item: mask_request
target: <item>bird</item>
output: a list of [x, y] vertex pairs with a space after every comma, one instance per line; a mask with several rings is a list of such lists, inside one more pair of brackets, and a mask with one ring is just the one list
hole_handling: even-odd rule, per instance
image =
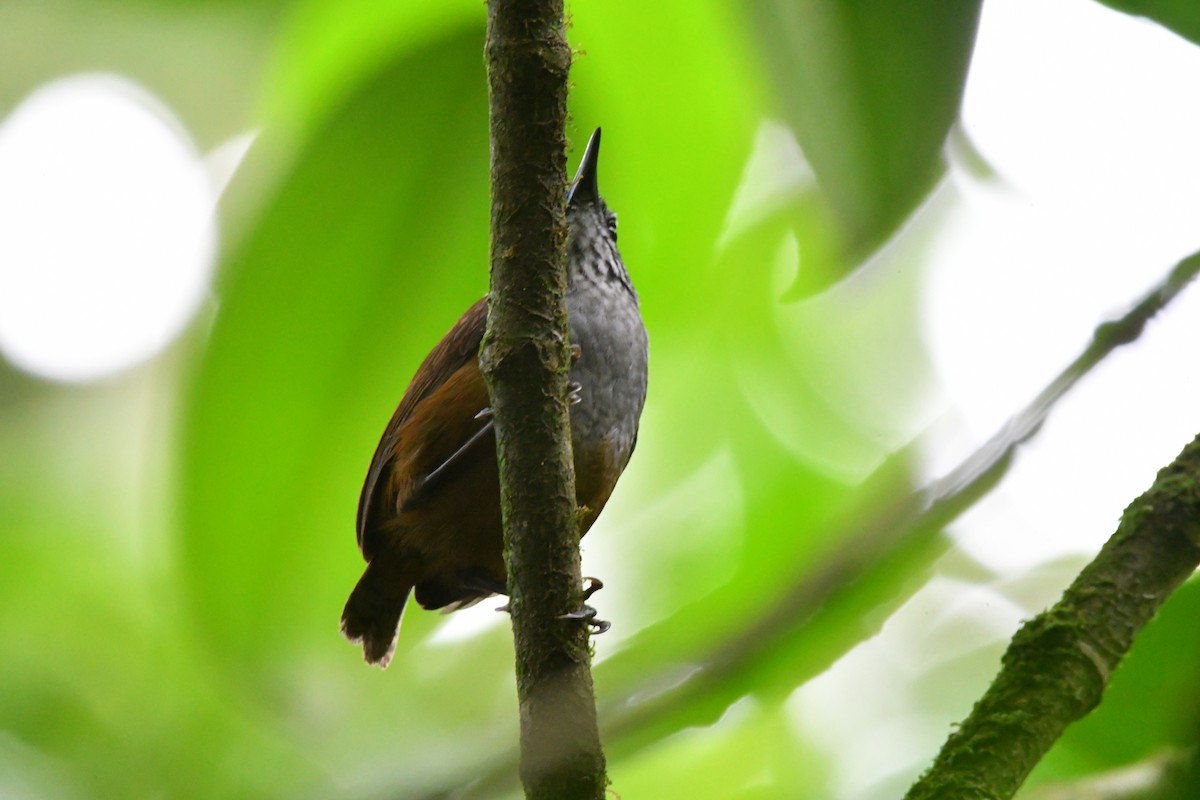
[[[470, 307], [421, 363], [385, 429], [372, 458], [359, 499], [356, 522], [357, 543], [367, 566], [342, 611], [341, 632], [353, 643], [361, 644], [365, 661], [385, 669], [393, 657], [403, 611], [411, 594], [422, 608], [448, 612], [474, 604], [490, 596], [507, 594], [496, 450], [488, 393], [478, 359], [486, 324], [486, 296]], [[636, 291], [617, 248], [617, 218], [599, 194], [598, 169], [601, 130], [597, 128], [588, 141], [566, 200], [568, 281], [566, 299], [573, 362], [570, 368], [570, 424], [581, 535], [590, 528], [603, 509], [634, 450], [647, 391], [648, 341]]]

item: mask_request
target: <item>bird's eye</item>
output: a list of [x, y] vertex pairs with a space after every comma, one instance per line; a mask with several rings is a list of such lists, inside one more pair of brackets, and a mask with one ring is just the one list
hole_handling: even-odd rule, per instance
[[614, 243], [617, 239], [617, 216], [613, 211], [608, 211], [606, 215], [606, 223], [611, 236]]

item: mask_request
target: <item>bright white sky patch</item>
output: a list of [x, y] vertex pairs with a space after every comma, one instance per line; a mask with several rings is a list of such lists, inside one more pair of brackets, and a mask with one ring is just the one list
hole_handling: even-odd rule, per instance
[[56, 380], [85, 381], [112, 374], [155, 354], [179, 333], [206, 293], [213, 266], [216, 240], [214, 213], [216, 191], [185, 132], [155, 100], [125, 80], [106, 76], [74, 76], [41, 87], [0, 122], [0, 353], [23, 370]]
[[[1200, 105], [1200, 48], [1153, 24], [1112, 11], [1090, 0], [1005, 0], [985, 4], [964, 101], [963, 122], [967, 134], [999, 176], [984, 182], [953, 164], [946, 192], [949, 219], [934, 241], [922, 314], [929, 351], [953, 412], [923, 443], [927, 478], [942, 475], [1000, 428], [1086, 346], [1096, 324], [1123, 312], [1182, 256], [1200, 248]], [[859, 644], [825, 673], [797, 690], [788, 707], [827, 760], [832, 778], [828, 797], [879, 800], [901, 796], [992, 676], [1002, 643], [1016, 625], [1053, 602], [1079, 569], [1114, 531], [1121, 511], [1200, 429], [1200, 383], [1194, 367], [1200, 334], [1200, 284], [1195, 284], [1147, 328], [1137, 344], [1118, 350], [1065, 397], [1017, 458], [1000, 485], [951, 525], [954, 539], [968, 558], [954, 552], [935, 567], [941, 573], [889, 617], [881, 632]], [[978, 565], [998, 575], [987, 581]]]
[[[1195, 87], [1200, 84], [1200, 49], [1159, 26], [1080, 0], [1009, 0], [986, 4], [964, 99], [963, 122], [968, 135], [999, 175], [989, 184], [953, 168], [950, 181], [958, 199], [950, 222], [934, 247], [923, 315], [931, 357], [960, 421], [960, 428], [928, 450], [930, 475], [940, 475], [994, 432], [1085, 347], [1096, 325], [1123, 312], [1183, 256], [1200, 248], [1200, 123]], [[1113, 530], [1120, 512], [1200, 428], [1200, 384], [1191, 368], [1200, 327], [1196, 311], [1200, 286], [1192, 286], [1150, 327], [1136, 345], [1116, 354], [1064, 399], [993, 497], [978, 505], [954, 526], [961, 544], [991, 566], [1017, 569], [1065, 554], [1095, 552]]]

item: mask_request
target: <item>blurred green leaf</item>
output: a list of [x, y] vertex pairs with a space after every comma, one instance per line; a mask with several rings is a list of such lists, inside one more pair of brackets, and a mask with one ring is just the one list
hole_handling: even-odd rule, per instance
[[1115, 9], [1131, 15], [1146, 17], [1168, 28], [1183, 37], [1195, 43], [1200, 43], [1200, 5], [1190, 0], [1100, 0], [1105, 4]]
[[264, 113], [276, 133], [297, 131], [309, 135], [323, 124], [328, 116], [360, 92], [364, 84], [392, 67], [397, 57], [469, 27], [482, 27], [485, 7], [474, 0], [440, 0], [436, 2], [394, 2], [390, 0], [351, 0], [333, 3], [322, 0], [296, 0], [279, 37], [275, 60], [267, 74]]
[[[879, 440], [866, 438], [864, 422], [850, 413], [858, 397], [871, 396], [886, 370], [853, 371], [872, 353], [881, 352], [877, 330], [890, 330], [893, 366], [903, 365], [888, 382], [894, 407], [921, 385], [924, 368], [915, 334], [913, 271], [887, 270], [871, 278], [872, 288], [844, 287], [811, 303], [780, 305], [776, 296], [777, 253], [790, 228], [788, 215], [777, 212], [733, 239], [722, 251], [713, 274], [739, 276], [724, 294], [705, 365], [703, 397], [694, 427], [729, 445], [734, 461], [741, 520], [741, 550], [716, 584], [704, 584], [702, 574], [687, 573], [702, 585], [681, 588], [679, 596], [696, 596], [638, 634], [626, 649], [599, 665], [596, 677], [605, 697], [629, 695], [646, 700], [605, 707], [610, 754], [630, 753], [686, 726], [710, 724], [747, 693], [776, 700], [824, 669], [875, 629], [865, 619], [883, 620], [883, 609], [901, 603], [943, 549], [936, 527], [888, 548], [874, 546], [856, 560], [867, 572], [851, 585], [827, 586], [823, 571], [829, 558], [842, 558], [843, 536], [900, 523], [886, 511], [911, 491], [906, 457], [894, 458], [866, 488], [837, 481], [814, 463], [819, 457], [829, 464], [881, 460], [885, 452]], [[790, 619], [779, 618], [780, 597], [803, 587], [828, 593], [827, 601]], [[836, 405], [820, 386], [825, 379], [838, 382], [841, 394]], [[767, 414], [763, 396], [775, 398], [781, 414]], [[810, 440], [803, 456], [794, 452], [795, 440]], [[686, 680], [689, 688], [673, 695], [669, 688]], [[796, 328], [808, 335], [788, 336]]]
[[795, 133], [816, 176], [827, 214], [840, 235], [841, 245], [829, 251], [822, 238], [804, 251], [806, 269], [798, 275], [797, 292], [815, 292], [836, 281], [881, 245], [913, 211], [944, 172], [941, 147], [958, 113], [981, 4], [979, 0], [951, 3], [933, 0], [899, 3], [876, 0], [746, 0], [743, 4], [757, 48], [772, 80], [779, 111]]
[[373, 80], [306, 145], [258, 224], [225, 263], [219, 314], [193, 387], [185, 435], [183, 505], [186, 533], [180, 558], [198, 614], [226, 652], [249, 658], [265, 656], [324, 623], [334, 636], [341, 599], [356, 579], [353, 522], [358, 487], [376, 439], [419, 359], [456, 315], [486, 289], [486, 107], [481, 60], [482, 29], [473, 27], [403, 57]]
[[194, 651], [187, 619], [181, 612], [176, 585], [157, 557], [164, 532], [146, 524], [158, 512], [159, 499], [141, 497], [140, 459], [149, 457], [135, 433], [157, 429], [146, 413], [175, 373], [163, 362], [83, 390], [26, 381], [9, 399], [0, 429], [0, 450], [20, 457], [0, 465], [0, 601], [9, 611], [0, 621], [0, 794], [35, 797], [232, 796], [265, 797], [323, 785], [288, 736], [265, 728], [248, 710], [230, 704], [220, 681], [213, 681], [208, 659]]

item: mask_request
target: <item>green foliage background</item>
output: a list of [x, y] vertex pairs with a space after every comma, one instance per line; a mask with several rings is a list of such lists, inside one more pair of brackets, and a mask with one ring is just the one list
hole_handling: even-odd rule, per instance
[[[446, 618], [411, 611], [389, 671], [369, 670], [337, 633], [338, 612], [361, 567], [352, 532], [357, 490], [381, 429], [419, 360], [461, 311], [487, 289], [488, 152], [481, 2], [11, 0], [0, 9], [0, 107], [8, 108], [42, 81], [75, 70], [113, 70], [140, 81], [175, 108], [204, 151], [252, 126], [259, 136], [222, 203], [223, 257], [211, 304], [180, 343], [152, 363], [90, 387], [51, 386], [6, 369], [0, 382], [0, 797], [423, 797], [485, 779], [475, 796], [514, 796], [511, 762], [517, 729], [509, 631], [501, 621], [460, 642], [431, 640]], [[616, 630], [598, 643], [596, 676], [614, 787], [622, 797], [830, 797], [823, 755], [783, 705], [793, 690], [859, 642], [920, 585], [943, 547], [933, 530], [879, 553], [814, 616], [777, 623], [770, 636], [745, 638], [783, 595], [819, 575], [844, 538], [910, 488], [905, 455], [887, 457], [910, 438], [932, 384], [915, 325], [924, 229], [892, 237], [942, 175], [941, 146], [956, 118], [980, 2], [854, 0], [719, 2], [572, 2], [572, 140], [580, 147], [595, 124], [605, 126], [601, 187], [622, 220], [621, 247], [639, 289], [652, 341], [652, 387], [638, 452], [610, 508], [585, 545], [585, 571], [602, 573], [608, 587], [599, 599]], [[1063, 741], [1037, 778], [1075, 778], [1145, 757], [1185, 735], [1191, 704], [1151, 702], [1164, 685], [1187, 686], [1195, 654], [1178, 652], [1197, 592], [1183, 592], [1118, 677], [1110, 702]], [[738, 187], [766, 117], [794, 131], [816, 176], [730, 217]], [[1190, 2], [1117, 3], [1196, 39], [1200, 24]], [[845, 276], [887, 240], [886, 268]], [[961, 717], [978, 682], [954, 708], [929, 712]], [[986, 681], [995, 652], [973, 674]], [[945, 728], [931, 732], [930, 758]]]

